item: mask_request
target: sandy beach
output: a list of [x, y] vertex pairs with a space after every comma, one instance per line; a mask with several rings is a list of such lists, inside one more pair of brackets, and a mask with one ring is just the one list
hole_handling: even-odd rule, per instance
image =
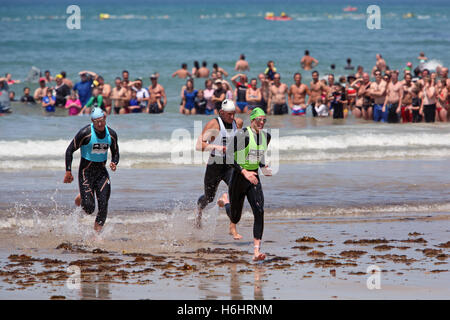
[[[245, 239], [235, 242], [227, 233], [226, 219], [217, 219], [214, 224], [207, 221], [202, 230], [204, 236], [196, 236], [194, 229], [172, 227], [172, 232], [178, 232], [178, 240], [160, 242], [147, 240], [142, 245], [148, 249], [127, 251], [137, 246], [132, 239], [114, 239], [107, 236], [103, 240], [64, 242], [58, 236], [52, 241], [48, 239], [48, 248], [32, 248], [43, 239], [18, 240], [12, 233], [10, 239], [3, 239], [0, 254], [0, 299], [202, 299], [254, 299], [258, 300], [295, 299], [447, 299], [450, 293], [449, 282], [448, 258], [450, 243], [441, 241], [449, 238], [449, 214], [421, 214], [360, 217], [281, 218], [266, 220], [266, 235], [262, 248], [269, 255], [265, 262], [251, 263], [251, 236], [252, 218], [247, 211], [240, 229]], [[367, 283], [369, 277], [379, 275], [379, 288], [369, 289]], [[368, 266], [377, 266], [381, 272], [367, 273]], [[214, 240], [206, 241], [205, 234], [213, 236]], [[75, 267], [80, 271], [78, 279]], [[378, 280], [371, 283], [376, 287]]]

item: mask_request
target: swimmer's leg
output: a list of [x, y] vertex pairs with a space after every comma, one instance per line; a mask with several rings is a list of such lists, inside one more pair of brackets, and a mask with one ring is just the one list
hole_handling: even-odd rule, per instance
[[79, 180], [80, 200], [80, 204], [82, 209], [88, 214], [92, 214], [95, 209], [95, 201], [93, 184], [91, 180], [92, 179], [91, 175], [86, 173], [86, 169], [79, 170]]
[[211, 164], [207, 166], [204, 179], [204, 195], [200, 196], [197, 202], [197, 210], [195, 226], [200, 228], [201, 224], [202, 210], [210, 203], [214, 200], [217, 190], [221, 180], [221, 176], [217, 171], [216, 164]]
[[95, 187], [98, 204], [98, 211], [94, 227], [95, 231], [100, 232], [107, 218], [108, 204], [111, 192], [111, 187], [108, 173], [106, 169], [105, 169], [102, 175], [96, 182]]

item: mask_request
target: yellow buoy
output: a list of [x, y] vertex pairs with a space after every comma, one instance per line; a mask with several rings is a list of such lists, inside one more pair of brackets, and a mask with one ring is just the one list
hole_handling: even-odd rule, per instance
[[110, 18], [110, 15], [106, 13], [101, 13], [100, 12], [99, 17], [101, 20], [108, 19]]

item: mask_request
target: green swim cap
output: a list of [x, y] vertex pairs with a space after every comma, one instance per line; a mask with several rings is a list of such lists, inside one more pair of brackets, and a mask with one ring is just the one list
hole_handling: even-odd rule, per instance
[[253, 109], [250, 115], [250, 120], [253, 120], [258, 117], [262, 116], [266, 116], [266, 114], [261, 108], [257, 107], [258, 108]]

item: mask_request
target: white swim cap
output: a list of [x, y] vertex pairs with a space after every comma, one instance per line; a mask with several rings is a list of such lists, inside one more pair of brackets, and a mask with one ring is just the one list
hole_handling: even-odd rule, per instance
[[222, 102], [221, 106], [221, 110], [222, 110], [226, 112], [230, 112], [235, 111], [236, 108], [234, 102], [232, 100], [226, 99]]

